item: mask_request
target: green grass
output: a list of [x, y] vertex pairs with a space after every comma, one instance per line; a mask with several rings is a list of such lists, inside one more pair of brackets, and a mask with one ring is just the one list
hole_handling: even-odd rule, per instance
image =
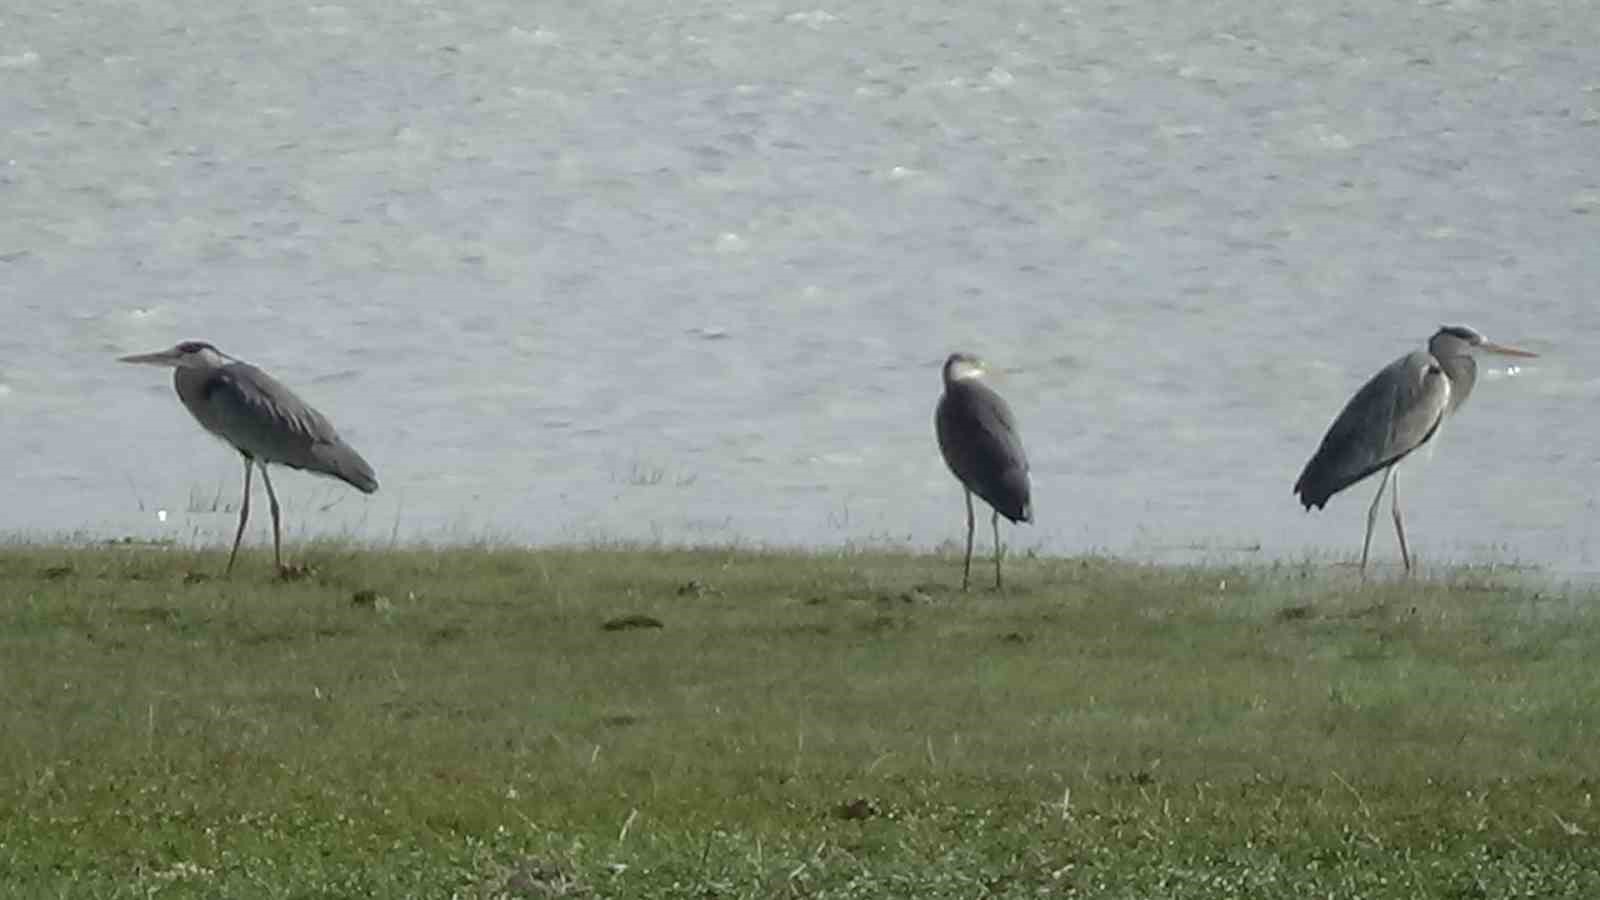
[[[1011, 560], [1007, 592], [958, 593], [959, 559], [882, 553], [789, 554], [736, 551], [309, 548], [310, 576], [278, 581], [260, 554], [243, 556], [232, 580], [219, 579], [223, 554], [166, 547], [11, 547], [0, 548], [0, 877], [5, 897], [688, 897], [1498, 898], [1600, 896], [1600, 622], [1592, 592], [1510, 584], [1484, 570], [1363, 584], [1344, 568], [1160, 568], [1099, 559]], [[604, 628], [626, 616], [655, 618], [662, 627]]]

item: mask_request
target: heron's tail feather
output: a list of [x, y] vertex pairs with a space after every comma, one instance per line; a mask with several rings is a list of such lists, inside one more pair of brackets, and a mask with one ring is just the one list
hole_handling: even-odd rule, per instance
[[317, 444], [313, 451], [320, 464], [319, 471], [340, 479], [367, 494], [377, 492], [379, 485], [373, 469], [360, 454], [347, 444], [340, 441], [336, 443]]
[[1344, 469], [1321, 462], [1321, 455], [1313, 458], [1295, 484], [1294, 490], [1307, 511], [1314, 507], [1321, 509], [1334, 494], [1397, 462], [1399, 458], [1387, 459], [1357, 468]]
[[1323, 485], [1314, 485], [1303, 475], [1295, 484], [1293, 490], [1307, 511], [1314, 507], [1320, 509], [1324, 507], [1327, 501], [1333, 494], [1335, 490], [1323, 489]]
[[1003, 473], [997, 485], [985, 485], [986, 490], [980, 491], [980, 496], [1002, 515], [1012, 522], [1032, 522], [1031, 490], [1026, 470], [1018, 466]]

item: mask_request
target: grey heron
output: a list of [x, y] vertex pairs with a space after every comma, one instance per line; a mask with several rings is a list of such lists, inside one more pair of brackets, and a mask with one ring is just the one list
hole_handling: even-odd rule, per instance
[[343, 441], [327, 418], [262, 370], [227, 355], [205, 341], [185, 341], [165, 351], [119, 357], [122, 362], [174, 367], [174, 386], [181, 401], [202, 427], [231, 445], [244, 457], [244, 489], [239, 521], [227, 567], [230, 574], [249, 514], [252, 466], [259, 467], [267, 490], [273, 523], [274, 559], [282, 572], [280, 509], [266, 468], [270, 462], [337, 478], [370, 495], [379, 488], [372, 468], [355, 449]]
[[1306, 509], [1322, 508], [1335, 493], [1381, 470], [1384, 474], [1368, 513], [1360, 567], [1365, 570], [1380, 500], [1393, 479], [1392, 515], [1406, 571], [1412, 569], [1398, 499], [1397, 463], [1434, 436], [1445, 418], [1463, 405], [1475, 385], [1477, 370], [1473, 350], [1518, 357], [1535, 357], [1536, 353], [1491, 342], [1473, 328], [1443, 325], [1428, 342], [1427, 349], [1405, 354], [1378, 372], [1357, 391], [1329, 428], [1314, 456], [1307, 463], [1293, 489]]
[[976, 493], [993, 508], [992, 522], [995, 554], [996, 588], [1002, 587], [1001, 558], [998, 519], [1003, 515], [1012, 522], [1032, 522], [1028, 464], [1011, 409], [1003, 398], [983, 381], [986, 365], [975, 356], [960, 352], [949, 355], [942, 368], [944, 390], [935, 412], [935, 431], [943, 459], [964, 487], [967, 515], [967, 530], [962, 590], [968, 590], [975, 524], [972, 494]]

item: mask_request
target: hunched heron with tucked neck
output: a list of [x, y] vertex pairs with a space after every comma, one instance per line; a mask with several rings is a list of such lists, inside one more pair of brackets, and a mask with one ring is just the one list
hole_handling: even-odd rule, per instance
[[1393, 481], [1392, 516], [1406, 572], [1412, 568], [1399, 506], [1397, 464], [1435, 436], [1444, 419], [1460, 408], [1472, 391], [1478, 374], [1474, 351], [1518, 357], [1536, 357], [1536, 353], [1491, 342], [1473, 328], [1457, 325], [1441, 327], [1428, 342], [1427, 349], [1410, 352], [1382, 369], [1357, 391], [1329, 428], [1314, 456], [1307, 463], [1293, 489], [1306, 509], [1322, 508], [1335, 493], [1381, 470], [1383, 477], [1368, 513], [1360, 567], [1364, 574], [1377, 512], [1386, 487]]
[[369, 495], [379, 488], [373, 469], [360, 454], [340, 437], [328, 419], [267, 373], [202, 341], [185, 341], [165, 351], [120, 357], [120, 361], [174, 368], [174, 385], [180, 400], [202, 427], [234, 447], [244, 458], [244, 487], [239, 520], [226, 571], [231, 573], [249, 514], [252, 466], [259, 467], [267, 490], [273, 525], [274, 559], [279, 572], [285, 571], [281, 551], [280, 508], [266, 467], [269, 462], [340, 479]]
[[1032, 521], [1028, 464], [1012, 412], [1005, 400], [982, 380], [987, 368], [978, 357], [960, 352], [949, 355], [942, 368], [944, 390], [935, 412], [936, 437], [944, 460], [963, 486], [967, 513], [967, 529], [962, 591], [969, 587], [975, 522], [972, 494], [976, 493], [993, 508], [992, 525], [994, 537], [996, 589], [1003, 587], [998, 519], [1003, 515], [1013, 523]]

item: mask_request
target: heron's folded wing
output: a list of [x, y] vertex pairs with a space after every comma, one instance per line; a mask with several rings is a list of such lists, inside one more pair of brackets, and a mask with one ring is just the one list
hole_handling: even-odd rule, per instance
[[1010, 408], [999, 394], [979, 382], [965, 381], [948, 386], [936, 414], [936, 429], [941, 449], [947, 463], [960, 480], [997, 510], [1014, 521], [1031, 519], [1030, 488], [1027, 475], [1029, 466]]
[[328, 419], [267, 373], [245, 363], [235, 363], [222, 368], [205, 384], [205, 425], [254, 458], [337, 477], [368, 493], [378, 487], [373, 472], [364, 459], [341, 439]]
[[1434, 360], [1420, 350], [1399, 359], [1374, 375], [1351, 399], [1331, 425], [1320, 446], [1297, 480], [1295, 490], [1307, 508], [1324, 505], [1330, 496], [1403, 458], [1433, 436], [1448, 404], [1449, 381], [1442, 377], [1425, 377]]

